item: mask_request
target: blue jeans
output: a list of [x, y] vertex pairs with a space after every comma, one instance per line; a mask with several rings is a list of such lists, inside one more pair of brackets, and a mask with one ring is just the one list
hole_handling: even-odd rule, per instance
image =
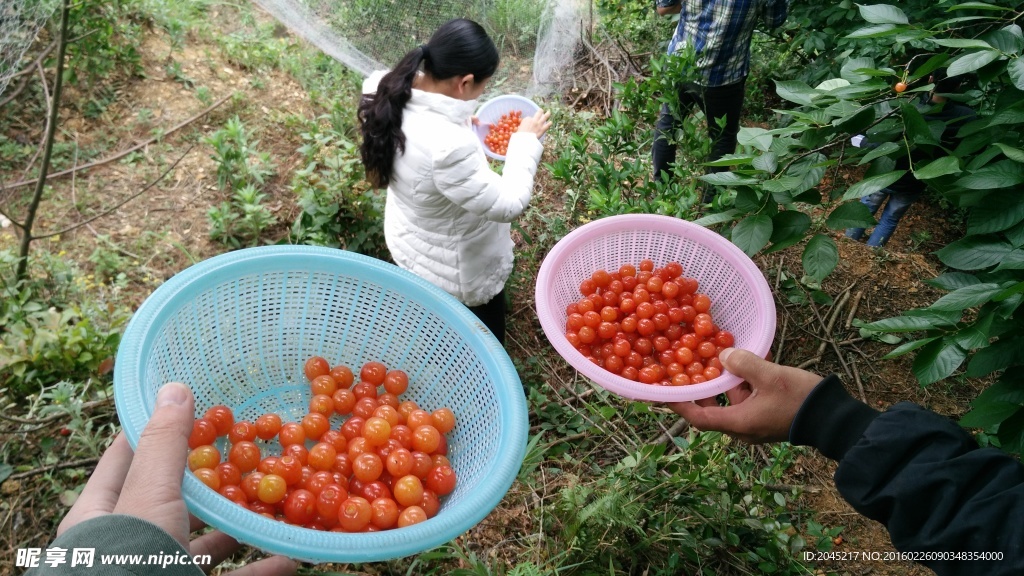
[[[898, 222], [920, 195], [920, 192], [898, 192], [887, 188], [861, 198], [861, 202], [868, 207], [872, 214], [876, 214], [880, 206], [888, 198], [887, 202], [878, 223], [865, 244], [872, 247], [879, 247], [885, 245], [896, 229]], [[865, 228], [851, 228], [846, 230], [846, 236], [859, 241], [865, 232]]]

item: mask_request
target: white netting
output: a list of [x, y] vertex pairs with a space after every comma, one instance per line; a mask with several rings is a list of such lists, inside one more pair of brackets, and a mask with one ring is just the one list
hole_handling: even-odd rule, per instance
[[408, 51], [427, 41], [434, 30], [449, 19], [463, 17], [472, 19], [482, 24], [501, 51], [502, 64], [496, 76], [496, 88], [502, 92], [543, 93], [560, 80], [560, 72], [571, 66], [575, 44], [580, 36], [582, 0], [492, 0], [480, 1], [434, 0], [427, 2], [412, 2], [397, 0], [255, 0], [258, 4], [294, 32], [336, 59], [364, 75], [378, 69], [390, 68]]
[[0, 95], [4, 92], [10, 82], [20, 70], [25, 52], [34, 41], [40, 29], [50, 17], [58, 5], [58, 0], [0, 0]]

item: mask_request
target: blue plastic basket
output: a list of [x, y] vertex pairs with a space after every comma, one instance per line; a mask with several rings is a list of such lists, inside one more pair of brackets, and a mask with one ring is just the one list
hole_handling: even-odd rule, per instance
[[[184, 498], [192, 514], [246, 544], [308, 562], [370, 562], [407, 556], [444, 544], [478, 523], [499, 503], [515, 479], [525, 455], [529, 421], [523, 388], [508, 355], [486, 327], [457, 300], [429, 283], [390, 264], [341, 250], [300, 246], [277, 246], [242, 250], [218, 256], [188, 268], [162, 285], [143, 303], [127, 327], [117, 357], [114, 378], [116, 408], [125, 432], [134, 449], [154, 407], [156, 392], [167, 381], [187, 382], [195, 393], [198, 415], [214, 404], [231, 406], [237, 419], [253, 420], [263, 413], [278, 413], [286, 420], [299, 420], [308, 410], [310, 391], [303, 372], [304, 361], [315, 354], [357, 369], [367, 361], [376, 360], [410, 374], [406, 397], [431, 410], [448, 405], [457, 416], [457, 426], [449, 435], [449, 458], [459, 478], [456, 490], [445, 498], [437, 516], [417, 525], [379, 532], [350, 534], [311, 530], [262, 517], [224, 498], [187, 472], [183, 485]], [[332, 428], [342, 421], [335, 416]]]

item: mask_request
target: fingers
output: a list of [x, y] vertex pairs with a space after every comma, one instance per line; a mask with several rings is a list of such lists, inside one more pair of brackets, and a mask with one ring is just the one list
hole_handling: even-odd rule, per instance
[[117, 436], [112, 444], [104, 453], [78, 499], [58, 527], [57, 536], [79, 523], [101, 515], [108, 514], [114, 510], [130, 467], [133, 455], [130, 445], [123, 433]]
[[282, 556], [272, 556], [245, 566], [228, 574], [234, 576], [289, 576], [296, 573], [298, 566], [296, 562]]
[[133, 461], [114, 512], [136, 516], [149, 521], [164, 529], [184, 546], [188, 546], [189, 526], [188, 513], [181, 495], [181, 487], [188, 448], [187, 443], [193, 422], [194, 400], [191, 391], [184, 384], [170, 383], [161, 388], [157, 396], [155, 410], [140, 438]]
[[763, 375], [767, 371], [778, 366], [746, 350], [734, 348], [726, 348], [719, 353], [719, 360], [727, 370], [733, 374], [742, 378], [747, 381], [752, 380], [757, 380], [759, 375]]
[[550, 118], [551, 114], [550, 111], [538, 110], [534, 117], [537, 124], [537, 128], [535, 131], [537, 134], [538, 138], [544, 134], [552, 125]]
[[698, 399], [693, 402], [699, 406], [706, 407], [718, 406], [719, 405], [716, 397], [709, 397], [711, 398]]
[[521, 123], [518, 131], [527, 132], [533, 132], [539, 139], [553, 125], [550, 121], [551, 112], [540, 109], [531, 116], [523, 119]]
[[744, 382], [725, 393], [727, 397], [730, 405], [736, 405], [744, 401], [749, 398], [752, 392], [752, 389], [749, 383]]
[[190, 553], [193, 557], [207, 555], [211, 556], [211, 564], [200, 566], [204, 571], [208, 572], [235, 553], [241, 546], [235, 539], [220, 531], [214, 531], [201, 535], [190, 543]]
[[743, 410], [741, 406], [729, 406], [725, 407], [713, 406], [701, 406], [692, 402], [669, 404], [669, 408], [685, 419], [693, 426], [702, 431], [714, 431], [734, 433], [744, 428]]
[[189, 523], [189, 528], [190, 534], [204, 528], [207, 526], [205, 522], [190, 513], [188, 517]]

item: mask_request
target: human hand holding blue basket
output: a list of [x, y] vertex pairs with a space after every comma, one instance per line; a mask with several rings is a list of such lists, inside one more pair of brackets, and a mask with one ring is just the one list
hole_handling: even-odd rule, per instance
[[296, 422], [308, 411], [309, 385], [302, 371], [305, 360], [315, 355], [354, 367], [373, 359], [408, 372], [411, 384], [404, 396], [428, 408], [451, 407], [459, 423], [448, 436], [448, 457], [460, 480], [435, 517], [410, 527], [373, 533], [322, 532], [286, 524], [255, 514], [218, 494], [187, 473], [182, 492], [192, 514], [238, 540], [267, 551], [310, 562], [368, 562], [407, 556], [446, 543], [478, 523], [499, 503], [517, 475], [525, 454], [528, 420], [522, 385], [507, 355], [483, 324], [454, 298], [425, 281], [394, 266], [370, 258], [338, 250], [298, 246], [277, 246], [243, 250], [218, 256], [187, 269], [161, 286], [140, 308], [125, 331], [115, 369], [115, 400], [123, 428], [133, 448], [154, 409], [156, 392], [165, 382], [180, 381], [191, 385], [199, 414], [217, 403], [231, 407], [237, 418], [251, 421], [263, 413], [275, 413]]

